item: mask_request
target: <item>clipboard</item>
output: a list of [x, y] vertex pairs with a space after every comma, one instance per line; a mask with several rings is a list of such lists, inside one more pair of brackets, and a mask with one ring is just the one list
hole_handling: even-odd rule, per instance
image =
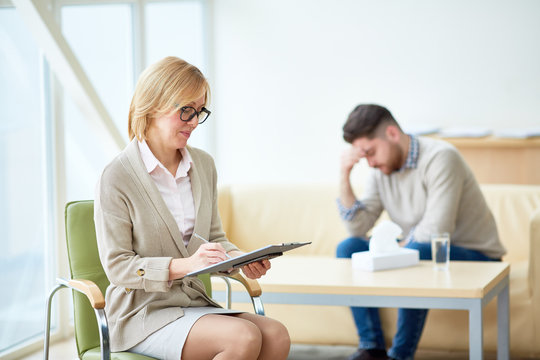
[[244, 254], [240, 256], [229, 259], [189, 273], [185, 276], [194, 276], [206, 273], [226, 272], [231, 269], [239, 268], [248, 264], [254, 262], [266, 259], [271, 259], [283, 255], [284, 252], [306, 245], [311, 244], [311, 242], [296, 242], [292, 243], [285, 243], [273, 245], [269, 245], [253, 251]]

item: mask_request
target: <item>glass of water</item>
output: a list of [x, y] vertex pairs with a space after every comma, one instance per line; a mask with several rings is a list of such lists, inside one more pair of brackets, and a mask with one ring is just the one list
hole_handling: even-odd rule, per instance
[[449, 266], [450, 244], [450, 238], [448, 233], [444, 232], [445, 233], [436, 233], [431, 235], [431, 241], [432, 257], [433, 265], [436, 270], [448, 270]]

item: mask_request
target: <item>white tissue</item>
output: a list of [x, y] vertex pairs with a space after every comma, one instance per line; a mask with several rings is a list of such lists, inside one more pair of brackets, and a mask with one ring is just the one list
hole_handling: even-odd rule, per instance
[[369, 251], [372, 253], [387, 253], [401, 250], [397, 242], [397, 237], [402, 234], [402, 230], [400, 226], [391, 221], [386, 220], [381, 222], [374, 228], [372, 232], [372, 236], [369, 242]]
[[372, 232], [372, 236], [369, 243], [369, 251], [356, 252], [352, 254], [352, 265], [354, 269], [358, 269], [364, 271], [374, 271], [392, 269], [416, 265], [419, 261], [419, 251], [414, 249], [401, 248], [397, 242], [397, 238], [402, 232], [400, 226], [390, 221], [383, 221], [375, 227]]

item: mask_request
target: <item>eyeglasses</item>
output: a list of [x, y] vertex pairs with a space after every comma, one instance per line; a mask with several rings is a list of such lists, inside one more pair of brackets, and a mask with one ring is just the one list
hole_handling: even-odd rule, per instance
[[196, 115], [198, 119], [198, 124], [202, 124], [203, 123], [207, 120], [211, 113], [211, 111], [210, 111], [204, 107], [199, 112], [194, 108], [190, 106], [184, 106], [179, 109], [179, 112], [180, 120], [187, 122], [191, 121]]

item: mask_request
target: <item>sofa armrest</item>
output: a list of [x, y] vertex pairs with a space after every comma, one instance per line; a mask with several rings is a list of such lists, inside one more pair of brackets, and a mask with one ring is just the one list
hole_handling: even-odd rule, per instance
[[540, 343], [540, 329], [536, 328], [536, 324], [540, 324], [540, 207], [532, 214], [530, 222], [530, 239], [529, 262], [529, 270], [528, 277], [529, 293], [532, 299], [533, 315], [533, 324], [535, 324], [534, 335], [534, 340], [536, 343]]
[[538, 209], [531, 215], [530, 226], [530, 239], [529, 262], [529, 272], [528, 276], [529, 286], [530, 295], [538, 301], [535, 301], [537, 304], [540, 300], [540, 288], [539, 284], [540, 280], [540, 209]]

